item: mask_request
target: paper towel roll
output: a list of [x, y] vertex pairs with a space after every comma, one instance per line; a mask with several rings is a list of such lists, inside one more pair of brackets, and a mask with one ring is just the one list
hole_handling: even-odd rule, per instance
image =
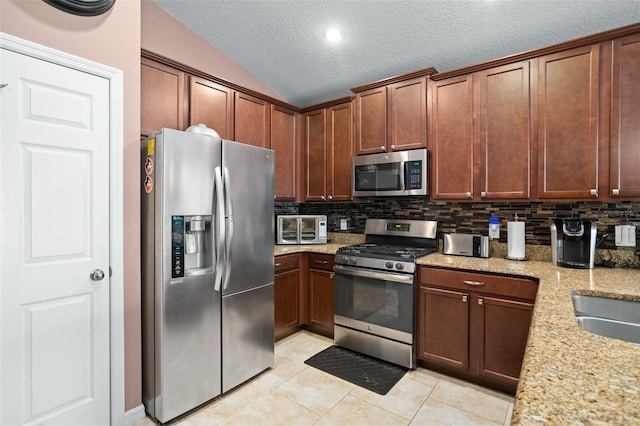
[[507, 227], [508, 259], [525, 260], [525, 222], [508, 222]]

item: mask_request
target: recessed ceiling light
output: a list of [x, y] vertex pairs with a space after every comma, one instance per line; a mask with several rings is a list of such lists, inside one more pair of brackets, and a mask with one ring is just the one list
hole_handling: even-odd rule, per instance
[[343, 39], [343, 33], [337, 28], [333, 27], [329, 27], [324, 30], [324, 36], [328, 41], [333, 42], [337, 42]]

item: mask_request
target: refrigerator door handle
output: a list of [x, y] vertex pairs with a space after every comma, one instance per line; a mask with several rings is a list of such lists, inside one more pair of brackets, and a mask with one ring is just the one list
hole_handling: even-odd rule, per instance
[[233, 205], [230, 194], [232, 193], [228, 167], [223, 167], [223, 173], [225, 192], [225, 206], [227, 218], [226, 219], [226, 224], [225, 257], [225, 271], [224, 282], [222, 288], [227, 289], [230, 277], [231, 253], [231, 245], [234, 235]]
[[225, 218], [224, 191], [221, 168], [216, 166], [214, 174], [214, 190], [216, 194], [216, 203], [217, 207], [216, 216], [217, 223], [216, 242], [216, 260], [215, 271], [214, 288], [218, 293], [221, 289], [223, 273], [225, 269], [224, 265], [225, 257], [224, 248], [224, 243], [226, 239]]

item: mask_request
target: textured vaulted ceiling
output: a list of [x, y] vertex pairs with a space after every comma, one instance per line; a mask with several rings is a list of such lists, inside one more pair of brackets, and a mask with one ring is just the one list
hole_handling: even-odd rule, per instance
[[[155, 0], [159, 5], [278, 93], [291, 104], [303, 107], [350, 95], [350, 88], [423, 68], [433, 67], [441, 72], [554, 44], [619, 27], [640, 22], [640, 0], [445, 0], [379, 1], [293, 0], [282, 1], [206, 0]], [[329, 25], [337, 25], [343, 29], [346, 37], [342, 43], [333, 46], [322, 38], [323, 29]]]

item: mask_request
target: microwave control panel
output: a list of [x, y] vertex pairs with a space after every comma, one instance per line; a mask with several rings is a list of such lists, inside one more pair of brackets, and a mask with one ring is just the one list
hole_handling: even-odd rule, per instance
[[406, 162], [406, 188], [410, 190], [413, 189], [422, 189], [422, 160], [415, 160]]

